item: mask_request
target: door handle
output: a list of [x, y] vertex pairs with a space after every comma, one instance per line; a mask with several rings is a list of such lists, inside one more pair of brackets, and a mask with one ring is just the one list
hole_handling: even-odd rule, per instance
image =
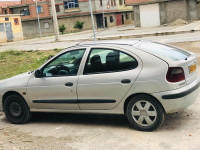
[[129, 79], [125, 79], [121, 80], [122, 85], [123, 84], [127, 84], [131, 83], [131, 80]]
[[65, 83], [65, 86], [73, 86], [73, 83], [72, 82], [69, 82]]

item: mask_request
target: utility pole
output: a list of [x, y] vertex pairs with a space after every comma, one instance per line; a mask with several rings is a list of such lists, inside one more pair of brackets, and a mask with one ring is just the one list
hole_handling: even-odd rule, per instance
[[40, 22], [38, 10], [38, 7], [37, 0], [36, 1], [36, 9], [38, 21], [38, 26], [40, 35], [40, 39], [42, 36], [41, 31]]
[[90, 8], [91, 17], [93, 29], [94, 41], [96, 41], [96, 37], [95, 28], [94, 22], [93, 13], [92, 7], [91, 0], [89, 0], [89, 4]]
[[102, 19], [103, 23], [103, 28], [105, 28], [105, 24], [104, 13], [104, 2], [102, 0], [102, 9], [103, 13], [102, 17], [103, 15], [103, 21]]
[[51, 0], [52, 13], [53, 17], [54, 28], [55, 36], [55, 40], [58, 41], [59, 39], [59, 35], [58, 24], [56, 11], [55, 6], [55, 1], [53, 0]]

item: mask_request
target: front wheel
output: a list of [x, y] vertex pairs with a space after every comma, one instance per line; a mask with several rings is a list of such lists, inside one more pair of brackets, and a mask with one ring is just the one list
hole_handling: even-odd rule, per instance
[[134, 97], [130, 100], [130, 101], [127, 106], [126, 113], [128, 119], [132, 126], [136, 129], [142, 131], [151, 131], [155, 130], [159, 127], [161, 126], [165, 119], [165, 114], [163, 109], [159, 103], [158, 104], [157, 100], [150, 96], [146, 95], [139, 95]]
[[31, 115], [31, 114], [30, 110], [28, 106], [22, 97], [21, 97], [17, 95], [12, 95], [8, 96], [5, 100], [4, 105], [5, 114], [8, 120], [13, 123], [16, 124], [21, 124], [25, 123], [30, 119]]

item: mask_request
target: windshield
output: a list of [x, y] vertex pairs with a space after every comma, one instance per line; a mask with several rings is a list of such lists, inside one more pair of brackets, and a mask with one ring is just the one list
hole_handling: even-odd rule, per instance
[[170, 46], [160, 44], [156, 43], [144, 43], [138, 46], [138, 48], [139, 48], [146, 51], [147, 52], [160, 56], [165, 57], [172, 60], [176, 61], [183, 60], [187, 59], [191, 54], [187, 52], [177, 48]]

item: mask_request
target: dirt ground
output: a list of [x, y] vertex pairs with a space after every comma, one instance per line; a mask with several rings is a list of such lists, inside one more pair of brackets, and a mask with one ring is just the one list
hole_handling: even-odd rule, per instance
[[[35, 113], [29, 123], [22, 125], [18, 125], [10, 124], [6, 119], [3, 113], [0, 112], [0, 150], [55, 150], [59, 149], [64, 150], [120, 150], [169, 150], [200, 150], [200, 94], [197, 101], [192, 105], [183, 111], [175, 114], [168, 115], [163, 126], [154, 132], [143, 132], [137, 131], [131, 128], [125, 116], [121, 115], [105, 115], [83, 114], [66, 114], [44, 113]], [[174, 45], [188, 49], [196, 53], [200, 63], [200, 42], [188, 42], [186, 43], [174, 43]], [[200, 74], [199, 67], [198, 69]]]

